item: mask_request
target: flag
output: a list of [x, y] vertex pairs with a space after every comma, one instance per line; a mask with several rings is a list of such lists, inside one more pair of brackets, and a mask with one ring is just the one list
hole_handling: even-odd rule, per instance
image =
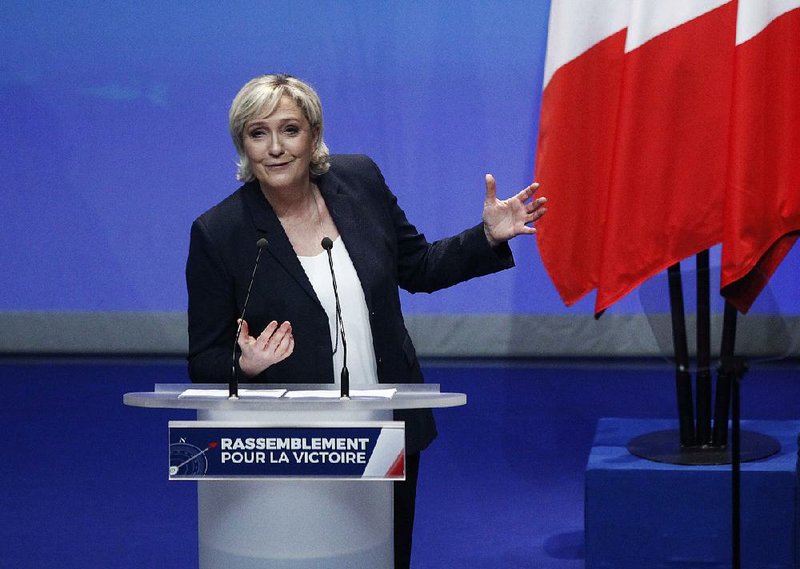
[[[748, 195], [742, 192], [738, 201], [729, 198], [730, 189], [737, 181], [731, 163], [751, 153], [757, 143], [746, 135], [756, 120], [750, 116], [755, 105], [766, 106], [759, 96], [744, 97], [753, 90], [739, 80], [757, 70], [761, 77], [792, 59], [797, 64], [796, 52], [785, 48], [779, 57], [763, 54], [764, 50], [781, 51], [780, 42], [797, 44], [797, 40], [782, 36], [754, 55], [739, 53], [746, 43], [736, 39], [750, 3], [722, 0], [674, 0], [666, 3], [641, 0], [605, 0], [599, 1], [556, 0], [552, 1], [535, 174], [549, 198], [549, 214], [539, 222], [538, 242], [543, 263], [567, 306], [596, 289], [595, 311], [598, 315], [645, 280], [678, 261], [725, 240], [724, 248], [751, 224], [761, 227], [744, 213]], [[772, 271], [791, 245], [788, 239], [779, 239], [774, 254], [758, 262]], [[797, 84], [790, 81], [774, 86], [787, 100]], [[783, 170], [791, 194], [797, 196], [796, 175]], [[789, 222], [780, 230], [783, 235], [800, 225]], [[741, 222], [737, 227], [728, 220], [738, 211]], [[797, 121], [794, 130], [781, 131], [786, 137], [797, 136]], [[744, 140], [738, 146], [732, 144], [734, 133]], [[763, 69], [765, 56], [775, 64]], [[800, 208], [790, 204], [789, 209], [796, 216]], [[742, 271], [738, 258], [731, 265]], [[777, 152], [774, 162], [783, 160]]]
[[738, 9], [729, 179], [725, 215], [726, 220], [723, 244], [721, 285], [726, 298], [740, 310], [746, 312], [797, 239], [800, 228], [800, 0], [739, 0]]
[[536, 176], [547, 192], [549, 213], [539, 222], [537, 239], [542, 260], [565, 303], [570, 305], [597, 287], [600, 277], [605, 211], [611, 176], [616, 123], [623, 65], [625, 34], [629, 10], [629, 1], [584, 2], [574, 1], [551, 3], [547, 54], [537, 148]]

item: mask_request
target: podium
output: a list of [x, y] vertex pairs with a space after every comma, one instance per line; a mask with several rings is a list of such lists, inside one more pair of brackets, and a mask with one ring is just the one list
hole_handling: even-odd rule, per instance
[[[277, 569], [322, 568], [363, 568], [376, 569], [393, 567], [393, 482], [389, 480], [333, 479], [314, 475], [297, 478], [198, 480], [199, 569], [251, 569], [268, 567]], [[227, 385], [157, 384], [152, 392], [126, 393], [123, 399], [124, 404], [143, 408], [194, 409], [199, 423], [237, 427], [300, 428], [309, 429], [371, 425], [392, 422], [394, 410], [455, 407], [466, 404], [466, 395], [457, 393], [442, 393], [437, 384], [382, 384], [368, 387], [376, 389], [397, 389], [392, 398], [353, 397], [349, 400], [334, 398], [281, 398], [242, 397], [237, 400], [203, 395], [181, 396], [187, 389], [197, 388], [227, 390]], [[247, 390], [272, 389], [331, 391], [339, 389], [335, 384], [248, 385]]]

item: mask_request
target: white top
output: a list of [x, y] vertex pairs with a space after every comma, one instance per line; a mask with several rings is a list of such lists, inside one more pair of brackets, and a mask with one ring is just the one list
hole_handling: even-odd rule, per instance
[[[348, 349], [347, 361], [351, 385], [378, 384], [377, 369], [368, 310], [361, 284], [350, 257], [340, 236], [334, 242], [332, 250], [333, 263], [336, 279]], [[336, 304], [327, 252], [324, 251], [318, 255], [311, 257], [298, 256], [305, 272], [328, 317], [333, 355], [334, 382], [340, 383], [344, 351], [340, 336], [337, 343]]]

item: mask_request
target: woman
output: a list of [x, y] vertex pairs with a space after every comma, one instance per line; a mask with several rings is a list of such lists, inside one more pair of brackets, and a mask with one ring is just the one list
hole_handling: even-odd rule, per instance
[[[398, 286], [412, 292], [430, 292], [514, 265], [507, 241], [518, 235], [535, 233], [531, 224], [544, 214], [544, 198], [528, 201], [538, 185], [532, 184], [507, 201], [496, 200], [494, 179], [487, 175], [483, 222], [454, 237], [430, 243], [409, 223], [374, 162], [364, 156], [330, 156], [324, 142], [321, 103], [310, 85], [287, 75], [264, 75], [249, 81], [234, 98], [229, 115], [230, 131], [239, 156], [238, 177], [245, 185], [194, 221], [186, 272], [189, 297], [189, 370], [192, 381], [224, 383], [230, 379], [233, 340], [253, 269], [257, 241], [265, 237], [268, 242], [252, 286], [246, 320], [242, 322], [236, 364], [244, 381], [291, 383], [336, 382], [342, 365], [334, 298], [323, 238], [330, 237], [348, 342], [348, 365], [352, 385], [375, 383], [422, 383], [418, 359], [402, 318]], [[437, 436], [431, 411], [396, 412], [396, 419], [406, 421], [407, 481], [395, 486], [395, 567], [409, 567], [419, 453]]]

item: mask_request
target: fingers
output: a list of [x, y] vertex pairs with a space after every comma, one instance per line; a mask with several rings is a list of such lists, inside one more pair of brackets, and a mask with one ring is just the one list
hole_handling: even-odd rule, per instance
[[543, 206], [547, 201], [545, 197], [541, 197], [533, 201], [526, 205], [526, 213], [529, 215], [535, 215], [534, 220], [540, 218], [548, 210]]
[[238, 344], [241, 349], [247, 344], [253, 341], [249, 334], [249, 327], [246, 321], [238, 318], [237, 323], [239, 327], [238, 334]]
[[[256, 340], [256, 344], [259, 349], [265, 349], [268, 343], [279, 327], [279, 324], [273, 320], [267, 325], [261, 333]], [[288, 324], [285, 321], [284, 324]]]
[[260, 352], [276, 353], [286, 350], [291, 341], [293, 350], [293, 340], [291, 323], [287, 321], [279, 325], [277, 321], [273, 321], [268, 324], [256, 339], [249, 335], [249, 328], [246, 321], [241, 321], [241, 331], [238, 343], [242, 351], [247, 350], [250, 355]]
[[278, 352], [276, 352], [277, 361], [281, 361], [285, 359], [290, 356], [293, 352], [294, 346], [295, 345], [293, 336], [289, 334], [288, 339], [285, 343], [281, 343], [284, 347]]
[[291, 322], [286, 321], [279, 325], [276, 321], [272, 321], [264, 329], [257, 339], [245, 333], [246, 322], [242, 322], [242, 333], [239, 340], [239, 345], [242, 351], [239, 361], [241, 371], [251, 377], [256, 375], [272, 365], [285, 359], [293, 353], [295, 343], [293, 338]]
[[274, 350], [287, 335], [291, 336], [291, 324], [287, 321], [279, 325], [276, 321], [272, 321], [267, 326], [257, 340], [257, 346], [263, 350]]
[[[516, 194], [512, 199], [516, 199], [522, 201], [526, 201], [533, 196], [540, 186], [539, 182], [533, 182]], [[492, 174], [485, 174], [486, 192], [486, 201], [495, 200], [497, 196], [496, 185], [496, 181]]]
[[531, 201], [528, 205], [530, 210], [532, 211], [539, 208], [547, 202], [547, 198], [545, 197], [540, 197], [536, 199]]
[[485, 202], [494, 202], [496, 199], [496, 182], [494, 178], [491, 174], [485, 174], [486, 191], [486, 195]]
[[267, 350], [272, 349], [276, 357], [283, 356], [279, 359], [283, 359], [285, 353], [290, 343], [293, 343], [293, 338], [291, 325], [289, 322], [285, 322], [279, 326], [270, 338], [267, 344]]
[[[524, 203], [533, 196], [540, 186], [539, 182], [533, 182], [519, 192], [506, 202], [510, 202], [514, 200]], [[489, 174], [486, 175], [487, 192], [486, 201], [496, 199], [496, 183], [493, 177]], [[546, 198], [541, 197], [528, 203], [529, 212], [539, 207], [546, 202]]]
[[520, 200], [518, 201], [524, 202], [528, 200], [535, 193], [539, 186], [539, 183], [533, 183], [516, 194], [513, 199]]

